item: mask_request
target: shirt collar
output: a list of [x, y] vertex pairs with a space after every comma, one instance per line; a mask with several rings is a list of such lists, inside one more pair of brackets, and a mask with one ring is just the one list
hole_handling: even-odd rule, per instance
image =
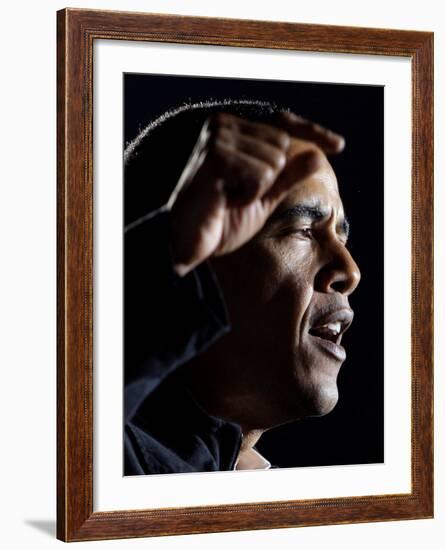
[[235, 470], [250, 470], [257, 469], [266, 470], [271, 468], [271, 463], [263, 456], [253, 447], [241, 454], [235, 464]]

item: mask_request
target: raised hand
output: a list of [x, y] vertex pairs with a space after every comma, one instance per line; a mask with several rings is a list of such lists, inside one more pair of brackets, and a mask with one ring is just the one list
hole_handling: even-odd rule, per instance
[[[193, 151], [168, 204], [171, 214], [173, 255], [177, 274], [184, 275], [209, 257], [230, 253], [249, 241], [263, 226], [270, 215], [291, 189], [318, 169], [322, 159], [322, 153], [338, 153], [344, 148], [344, 141], [341, 136], [289, 112], [278, 113], [272, 124], [254, 122], [225, 113], [219, 113], [209, 118], [204, 125]], [[307, 146], [298, 148], [298, 153], [291, 147], [292, 137], [307, 142]]]

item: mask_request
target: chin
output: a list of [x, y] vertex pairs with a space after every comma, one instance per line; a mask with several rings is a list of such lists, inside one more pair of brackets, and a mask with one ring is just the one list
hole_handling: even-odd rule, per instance
[[323, 416], [328, 414], [336, 407], [338, 400], [338, 389], [336, 384], [331, 385], [320, 388], [312, 394], [307, 396], [307, 409], [308, 413], [307, 416]]
[[292, 422], [310, 417], [320, 417], [329, 414], [336, 406], [339, 398], [338, 389], [336, 383], [332, 383], [316, 386], [312, 385], [302, 390], [301, 385], [296, 392], [293, 392], [289, 397], [284, 415], [284, 419], [282, 423]]
[[314, 400], [313, 405], [314, 412], [312, 416], [323, 416], [333, 411], [338, 401], [338, 390], [336, 384], [334, 387], [324, 388], [320, 391]]

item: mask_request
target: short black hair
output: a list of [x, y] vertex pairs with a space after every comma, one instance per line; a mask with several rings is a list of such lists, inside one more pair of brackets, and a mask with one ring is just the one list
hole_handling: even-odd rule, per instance
[[[186, 103], [167, 111], [147, 125], [134, 140], [127, 145], [124, 152], [124, 216], [126, 225], [159, 208], [167, 202], [189, 158], [204, 123], [211, 114], [218, 112], [227, 112], [250, 120], [268, 122], [280, 111], [290, 111], [288, 107], [268, 101], [228, 98], [223, 100], [209, 100], [196, 103]], [[170, 154], [174, 149], [174, 156]]]

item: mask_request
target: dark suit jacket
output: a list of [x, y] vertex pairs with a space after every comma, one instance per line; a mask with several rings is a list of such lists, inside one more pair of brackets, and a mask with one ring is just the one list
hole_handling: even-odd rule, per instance
[[208, 415], [198, 404], [181, 380], [181, 366], [216, 340], [230, 329], [226, 308], [217, 282], [209, 265], [203, 264], [184, 277], [177, 276], [173, 269], [169, 245], [169, 214], [163, 209], [126, 228], [124, 257], [125, 313], [125, 355], [124, 475], [152, 474], [225, 470], [233, 470], [241, 443], [241, 429], [238, 424]]

